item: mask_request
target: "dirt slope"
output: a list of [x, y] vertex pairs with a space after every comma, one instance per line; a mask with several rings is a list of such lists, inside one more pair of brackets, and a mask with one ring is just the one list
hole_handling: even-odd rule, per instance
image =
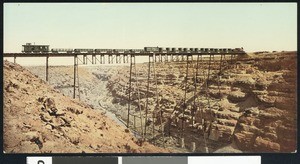
[[4, 123], [4, 151], [7, 153], [73, 153], [121, 153], [130, 152], [137, 153], [141, 152], [148, 153], [169, 152], [167, 150], [154, 146], [146, 142], [140, 142], [126, 129], [115, 122], [106, 116], [104, 111], [93, 109], [81, 102], [62, 95], [60, 92], [47, 85], [44, 81], [36, 77], [30, 72], [19, 65], [4, 61], [4, 107], [3, 111]]

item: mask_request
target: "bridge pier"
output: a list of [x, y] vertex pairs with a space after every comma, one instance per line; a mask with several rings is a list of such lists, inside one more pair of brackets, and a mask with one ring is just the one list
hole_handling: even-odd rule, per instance
[[153, 59], [154, 55], [152, 54], [149, 55], [148, 67], [148, 71], [147, 84], [146, 104], [145, 110], [146, 108], [145, 115], [145, 136], [147, 132], [147, 126], [148, 116], [148, 112], [149, 96], [149, 92], [150, 82], [151, 68], [151, 64], [153, 64]]
[[83, 64], [87, 64], [87, 56], [85, 55], [83, 55]]
[[209, 94], [209, 90], [207, 89], [209, 89], [210, 77], [211, 66], [212, 56], [214, 55], [210, 54], [209, 57], [208, 69], [208, 73], [206, 83], [206, 95], [208, 107], [211, 119], [209, 119], [209, 127], [207, 127], [207, 130], [211, 130], [210, 129], [212, 125], [213, 119], [212, 121], [213, 116], [211, 115], [213, 115], [212, 110], [210, 104]]
[[117, 62], [121, 64], [122, 62], [122, 57], [124, 56], [118, 55], [118, 59], [119, 61]]
[[46, 59], [46, 81], [48, 82], [49, 81], [48, 77], [49, 69], [49, 56], [47, 56]]
[[162, 54], [159, 54], [159, 62], [162, 62]]
[[16, 64], [16, 56], [14, 54], [14, 64]]
[[[94, 64], [94, 61], [95, 55], [92, 55], [92, 64]], [[95, 62], [95, 64], [96, 64], [96, 63]]]
[[[156, 64], [154, 61], [153, 66], [154, 79], [155, 83], [155, 92], [156, 102], [156, 106], [153, 112], [152, 112], [152, 117], [155, 114], [156, 118], [158, 113], [160, 118], [160, 123], [161, 133], [163, 140], [163, 148], [164, 146], [164, 134], [162, 120], [163, 120], [162, 117], [162, 109], [160, 109], [160, 104], [158, 90], [158, 86], [157, 81], [158, 81], [156, 73]], [[153, 117], [153, 136], [154, 134], [154, 123], [155, 123], [154, 119], [158, 119]], [[159, 59], [162, 63], [162, 56], [163, 55], [159, 54]], [[156, 111], [158, 112], [154, 113]]]
[[[185, 111], [187, 107], [187, 95], [188, 81], [189, 71], [189, 67], [190, 61], [191, 63], [193, 59], [191, 54], [187, 54], [186, 57], [187, 61], [186, 59], [186, 70], [185, 83], [184, 98], [183, 102], [181, 103], [183, 103], [182, 114], [183, 117], [182, 118], [181, 136], [182, 137], [184, 137], [184, 133], [185, 121]], [[183, 54], [182, 57], [184, 56]], [[192, 60], [189, 60], [190, 59]]]
[[168, 62], [168, 54], [164, 54], [164, 62]]
[[76, 99], [76, 89], [79, 89], [77, 90], [78, 92], [78, 97], [80, 101], [80, 88], [79, 79], [79, 75], [78, 71], [79, 72], [78, 70], [79, 64], [78, 60], [80, 60], [78, 57], [77, 53], [74, 57], [74, 74], [73, 79], [74, 77], [73, 86], [73, 99]]
[[[223, 54], [221, 54], [220, 59], [219, 71], [219, 75], [221, 75], [222, 68], [223, 64]], [[225, 55], [224, 56], [225, 58]]]
[[[200, 56], [198, 53], [197, 58], [196, 65], [196, 69], [194, 77], [194, 89], [195, 87], [194, 92], [194, 99], [192, 111], [192, 125], [193, 127], [195, 122], [194, 120], [195, 112], [197, 111], [196, 100], [197, 88], [198, 78], [199, 62]], [[201, 57], [202, 59], [202, 54]]]
[[131, 101], [131, 97], [132, 81], [132, 67], [134, 63], [132, 63], [136, 60], [132, 60], [136, 57], [132, 54], [130, 54], [130, 69], [129, 82], [129, 86], [128, 101], [128, 109], [127, 113], [128, 111], [127, 116], [127, 128], [129, 128], [130, 121], [129, 118], [130, 120], [130, 115]]
[[[140, 133], [142, 136], [142, 138], [144, 138], [144, 134], [143, 129], [144, 131], [143, 122], [141, 104], [140, 100], [140, 96], [138, 82], [137, 69], [135, 64], [136, 64], [135, 56], [134, 54], [130, 54], [130, 68], [129, 87], [128, 100], [127, 123], [127, 128], [131, 127], [130, 126], [130, 114], [132, 99], [131, 101], [132, 84], [133, 66], [134, 68], [135, 82], [135, 86], [134, 91], [137, 90], [138, 100], [138, 106], [140, 114], [140, 116], [138, 118], [140, 119], [140, 126], [141, 130]], [[136, 122], [136, 118], [137, 116], [134, 114], [132, 114], [134, 118], [133, 123], [134, 123], [133, 127], [136, 131], [137, 129]]]
[[123, 63], [126, 63], [125, 56], [126, 56], [128, 55], [123, 55]]
[[103, 59], [102, 59], [104, 55], [102, 54], [99, 55], [99, 61], [98, 59], [99, 63], [99, 64], [103, 64], [103, 60], [102, 62]]
[[74, 74], [73, 78], [74, 76], [73, 90], [73, 99], [77, 98], [76, 97], [76, 76], [78, 69], [77, 71], [78, 67], [78, 59], [76, 54], [74, 57]]
[[113, 64], [114, 62], [115, 55], [111, 55], [111, 62], [109, 63]]
[[221, 79], [221, 75], [223, 63], [223, 55], [221, 54], [220, 58], [219, 71], [217, 75], [218, 75], [218, 84], [219, 96], [219, 100], [220, 102], [222, 98], [221, 95], [221, 91], [220, 87], [221, 83], [220, 81]]
[[211, 64], [212, 56], [210, 53], [209, 57], [208, 70], [207, 81], [207, 85], [206, 85], [208, 88], [210, 78]]
[[100, 64], [103, 64], [103, 60], [104, 56], [102, 53], [100, 56]]

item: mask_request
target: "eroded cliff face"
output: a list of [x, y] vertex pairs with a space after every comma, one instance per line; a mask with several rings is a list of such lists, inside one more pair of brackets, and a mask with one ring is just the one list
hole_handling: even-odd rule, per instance
[[270, 54], [270, 58], [260, 59], [253, 64], [254, 74], [259, 75], [253, 88], [248, 95], [253, 97], [257, 105], [250, 108], [246, 108], [243, 112], [243, 114], [239, 119], [237, 126], [234, 133], [234, 139], [239, 147], [244, 150], [266, 152], [295, 152], [296, 148], [297, 131], [296, 130], [297, 115], [296, 98], [297, 91], [296, 87], [297, 71], [296, 60], [297, 62], [296, 53], [277, 53], [273, 54]]
[[[187, 86], [185, 81], [186, 71], [186, 63], [166, 63], [156, 64], [157, 90], [153, 80], [154, 74], [151, 74], [152, 81], [150, 82], [148, 112], [158, 117], [154, 120], [149, 118], [150, 122], [154, 122], [157, 127], [162, 123], [166, 132], [175, 135], [179, 135], [180, 129], [184, 128], [184, 132], [187, 136], [192, 135], [196, 137], [200, 137], [206, 132], [210, 141], [222, 142], [229, 143], [234, 142], [240, 150], [248, 152], [294, 152], [296, 149], [296, 119], [297, 114], [296, 103], [296, 52], [276, 52], [278, 53], [260, 54], [249, 54], [238, 58], [238, 62], [233, 66], [228, 59], [222, 67], [222, 73], [218, 77], [219, 63], [213, 63], [209, 66], [207, 61], [201, 64], [196, 82], [194, 77], [196, 64], [190, 64], [187, 79]], [[124, 69], [122, 73], [113, 75], [108, 81], [107, 88], [112, 94], [113, 98], [113, 103], [124, 105], [124, 110], [128, 97], [128, 79], [129, 71]], [[145, 112], [146, 107], [147, 87], [147, 64], [137, 64], [137, 77], [132, 80], [134, 86], [138, 80], [139, 90], [133, 88], [132, 95], [133, 105], [136, 105], [135, 110], [139, 113], [138, 101], [140, 101], [142, 111]], [[209, 80], [207, 80], [208, 71], [208, 67], [211, 67]], [[184, 95], [186, 89], [186, 101], [184, 101]], [[195, 93], [195, 81], [197, 90]]]

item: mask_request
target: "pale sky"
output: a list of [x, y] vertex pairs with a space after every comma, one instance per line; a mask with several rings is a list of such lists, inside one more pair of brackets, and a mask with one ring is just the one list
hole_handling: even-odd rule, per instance
[[52, 48], [142, 48], [146, 46], [206, 48], [230, 48], [243, 47], [245, 51], [249, 52], [265, 50], [270, 51], [297, 50], [297, 3], [149, 3], [82, 3], [78, 4], [70, 3], [4, 3], [4, 52], [21, 52], [22, 45], [26, 43], [47, 44]]

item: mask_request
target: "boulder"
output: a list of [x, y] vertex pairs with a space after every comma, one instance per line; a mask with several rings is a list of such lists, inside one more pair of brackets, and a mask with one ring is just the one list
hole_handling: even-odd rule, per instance
[[36, 131], [32, 131], [28, 132], [24, 134], [27, 141], [32, 141], [39, 138], [39, 133]]
[[260, 111], [259, 117], [262, 119], [279, 119], [283, 116], [285, 112], [284, 111], [274, 107], [270, 107]]
[[279, 108], [284, 110], [291, 111], [296, 109], [296, 100], [295, 98], [291, 98], [285, 97], [279, 96], [281, 97], [277, 97], [274, 103], [275, 107]]
[[264, 104], [266, 106], [270, 107], [274, 107], [276, 98], [278, 97], [275, 96], [261, 95], [256, 95], [256, 100], [260, 103]]
[[255, 116], [259, 115], [260, 111], [257, 107], [252, 107], [250, 108], [246, 108], [244, 111], [244, 113], [249, 114], [253, 115], [251, 116]]
[[259, 137], [256, 138], [254, 144], [254, 150], [258, 151], [259, 152], [279, 152], [280, 150], [280, 145], [278, 143], [269, 141], [268, 140], [263, 138], [259, 136]]
[[211, 140], [218, 141], [219, 139], [219, 131], [216, 129], [211, 129], [210, 132], [209, 139]]
[[264, 138], [266, 138], [272, 141], [275, 141], [276, 142], [278, 138], [277, 134], [275, 133], [264, 133]]
[[234, 140], [238, 148], [242, 150], [248, 150], [248, 151], [252, 149], [254, 140], [255, 138], [255, 134], [251, 132], [243, 131], [236, 133], [232, 136], [234, 136]]
[[246, 93], [239, 91], [234, 91], [230, 93], [227, 98], [228, 98], [228, 100], [235, 103], [243, 101], [247, 100], [246, 99]]

